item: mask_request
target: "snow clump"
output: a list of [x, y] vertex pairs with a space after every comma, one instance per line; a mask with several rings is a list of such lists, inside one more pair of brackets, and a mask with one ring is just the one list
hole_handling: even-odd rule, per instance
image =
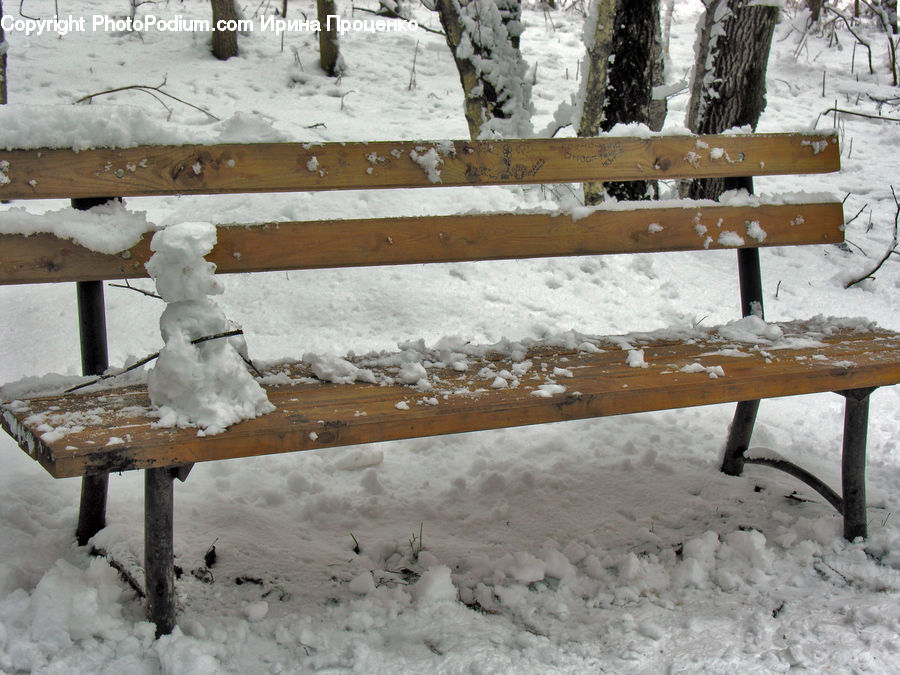
[[148, 388], [151, 401], [160, 409], [159, 426], [199, 426], [199, 435], [220, 433], [230, 425], [274, 410], [264, 391], [248, 371], [242, 355], [246, 356], [246, 344], [240, 336], [208, 340], [192, 345], [193, 340], [230, 331], [236, 327], [208, 296], [223, 293], [222, 285], [215, 276], [215, 264], [204, 259], [216, 243], [215, 225], [207, 223], [181, 223], [157, 232], [151, 242], [152, 257], [145, 266], [156, 283], [158, 293], [168, 304], [160, 319], [160, 328], [165, 344], [154, 367], [148, 374]]

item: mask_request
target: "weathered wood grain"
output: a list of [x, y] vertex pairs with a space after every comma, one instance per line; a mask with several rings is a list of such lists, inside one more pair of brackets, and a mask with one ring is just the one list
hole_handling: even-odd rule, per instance
[[[692, 341], [630, 336], [630, 344], [643, 349], [648, 368], [629, 368], [621, 341], [599, 339], [600, 354], [534, 348], [528, 355], [533, 364], [516, 389], [491, 389], [490, 382], [475, 375], [483, 364], [473, 364], [468, 373], [438, 371], [441, 381], [434, 391], [422, 392], [408, 386], [338, 385], [306, 380], [289, 386], [267, 388], [277, 412], [235, 425], [220, 436], [198, 437], [195, 429], [153, 429], [151, 417], [134, 411], [150, 408], [146, 388], [136, 387], [90, 394], [42, 398], [0, 405], [2, 426], [56, 478], [100, 471], [117, 471], [363, 443], [764, 398], [888, 385], [900, 382], [900, 335], [887, 331], [836, 330], [828, 334], [807, 334], [803, 323], [782, 324], [787, 335], [812, 337], [821, 345], [787, 350], [732, 343], [714, 334]], [[574, 377], [555, 377], [567, 391], [544, 399], [531, 394], [557, 365], [571, 371]], [[725, 375], [712, 380], [707, 372], [687, 373], [678, 369], [694, 363], [722, 367]], [[44, 433], [65, 424], [82, 427], [53, 440]], [[726, 346], [740, 346], [743, 357], [719, 352]], [[512, 365], [495, 355], [487, 357], [499, 369]], [[295, 376], [309, 375], [301, 364], [292, 370]], [[395, 407], [400, 401], [407, 401], [408, 411]], [[425, 400], [435, 397], [436, 406]]]
[[805, 134], [704, 135], [702, 142], [692, 136], [616, 137], [487, 141], [441, 141], [302, 144], [298, 143], [229, 144], [206, 146], [142, 146], [131, 148], [72, 151], [68, 149], [0, 150], [3, 178], [0, 182], [0, 200], [235, 193], [477, 185], [493, 185], [821, 173], [839, 170], [840, 159], [836, 135]]
[[[719, 240], [723, 232], [734, 232], [743, 238], [745, 247], [835, 243], [843, 241], [843, 207], [838, 203], [749, 206], [686, 206], [682, 208], [637, 208], [630, 210], [601, 210], [574, 221], [571, 215], [531, 214], [505, 214], [274, 223], [249, 226], [218, 226], [218, 244], [208, 257], [222, 273], [439, 262], [730, 248]], [[117, 255], [98, 254], [74, 243], [48, 235], [0, 235], [0, 284], [38, 283], [147, 277], [144, 265], [150, 257], [149, 233], [134, 247]], [[747, 223], [757, 223], [766, 234], [762, 242], [747, 234]]]

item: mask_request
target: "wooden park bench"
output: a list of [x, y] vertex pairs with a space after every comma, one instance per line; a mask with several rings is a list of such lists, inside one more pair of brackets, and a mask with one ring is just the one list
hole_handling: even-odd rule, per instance
[[[818, 491], [843, 514], [846, 538], [866, 537], [865, 450], [869, 394], [875, 388], [900, 382], [900, 335], [869, 326], [821, 320], [780, 324], [786, 340], [803, 346], [778, 350], [764, 338], [742, 344], [715, 330], [585, 339], [584, 344], [534, 344], [521, 354], [473, 352], [465, 373], [434, 356], [429, 392], [398, 382], [390, 367], [372, 368], [375, 383], [336, 384], [317, 380], [306, 363], [282, 367], [293, 383], [266, 387], [275, 412], [234, 425], [222, 434], [200, 437], [195, 428], [154, 428], [146, 385], [1, 402], [3, 428], [54, 477], [84, 476], [78, 536], [82, 544], [104, 525], [107, 473], [145, 469], [145, 566], [149, 613], [161, 634], [173, 629], [175, 618], [173, 567], [173, 481], [197, 462], [727, 402], [739, 404], [726, 443], [722, 470], [737, 476], [745, 463], [767, 464], [790, 472]], [[67, 198], [83, 209], [112, 197], [521, 184], [725, 177], [747, 186], [750, 176], [822, 173], [840, 169], [837, 137], [805, 134], [620, 137], [475, 142], [277, 143], [86, 150], [78, 152], [58, 149], [0, 151], [0, 200]], [[366, 219], [217, 226], [218, 242], [209, 257], [223, 273], [378, 265], [737, 248], [743, 316], [763, 313], [758, 247], [840, 243], [844, 239], [841, 202], [754, 204], [733, 200], [727, 203], [687, 202], [621, 204], [580, 214], [524, 213]], [[49, 234], [0, 235], [0, 282], [7, 284], [78, 282], [84, 373], [100, 373], [107, 367], [102, 280], [146, 277], [150, 233], [133, 247], [114, 255], [97, 253]], [[846, 397], [841, 496], [803, 469], [778, 456], [746, 454], [760, 399], [832, 391]], [[364, 357], [356, 357], [358, 367], [369, 368]]]

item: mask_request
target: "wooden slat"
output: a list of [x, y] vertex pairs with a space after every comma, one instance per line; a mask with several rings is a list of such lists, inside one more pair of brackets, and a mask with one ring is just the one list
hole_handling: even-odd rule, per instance
[[[838, 202], [817, 204], [767, 205], [756, 207], [639, 208], [632, 210], [599, 211], [574, 221], [570, 215], [509, 214], [278, 223], [249, 226], [219, 226], [217, 244], [209, 257], [219, 273], [518, 258], [726, 248], [718, 239], [725, 230], [740, 234], [746, 247], [835, 243], [843, 240], [843, 208]], [[119, 255], [100, 254], [50, 235], [0, 235], [0, 283], [8, 284], [111, 279], [148, 276], [144, 264], [150, 257], [149, 233], [134, 247]], [[762, 243], [747, 234], [746, 222], [756, 222], [767, 233]], [[708, 229], [701, 235], [697, 228], [699, 224]]]
[[[154, 429], [148, 416], [134, 412], [151, 406], [144, 387], [90, 394], [43, 398], [0, 405], [2, 426], [56, 478], [94, 471], [115, 471], [346, 445], [735, 401], [895, 384], [900, 381], [900, 335], [891, 332], [839, 330], [829, 335], [807, 333], [804, 323], [782, 324], [785, 335], [813, 337], [823, 344], [795, 349], [755, 349], [749, 344], [739, 345], [745, 357], [717, 353], [732, 343], [715, 334], [692, 341], [629, 337], [631, 345], [643, 348], [647, 368], [629, 368], [620, 341], [599, 339], [595, 342], [606, 351], [592, 354], [544, 349], [529, 352], [533, 364], [516, 388], [495, 390], [476, 374], [489, 361], [499, 370], [513, 364], [490, 355], [481, 363], [472, 362], [467, 373], [439, 370], [434, 392], [422, 392], [407, 386], [340, 385], [309, 382], [268, 389], [277, 411], [257, 419], [245, 421], [214, 437], [198, 437], [195, 429]], [[571, 370], [573, 377], [555, 377], [567, 391], [544, 399], [531, 394], [557, 366]], [[683, 373], [678, 369], [693, 363], [724, 368], [724, 376], [712, 380], [707, 373]], [[44, 433], [63, 424], [80, 427], [55, 440]], [[295, 375], [309, 374], [301, 365], [293, 371]], [[399, 401], [407, 401], [408, 411], [396, 408]], [[436, 406], [425, 400], [434, 397]]]
[[[489, 185], [821, 173], [840, 169], [837, 136], [814, 134], [750, 134], [744, 135], [671, 136], [485, 141], [333, 143], [321, 144], [280, 143], [228, 144], [208, 146], [145, 146], [123, 149], [93, 149], [76, 152], [66, 149], [0, 150], [3, 178], [0, 182], [0, 199], [66, 198], [332, 190], [473, 185]], [[423, 168], [431, 151], [439, 153], [440, 176]], [[411, 153], [427, 157], [417, 164]]]

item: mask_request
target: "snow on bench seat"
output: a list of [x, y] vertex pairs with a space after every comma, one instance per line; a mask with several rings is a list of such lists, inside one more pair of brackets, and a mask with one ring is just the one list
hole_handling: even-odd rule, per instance
[[576, 419], [766, 398], [890, 385], [900, 382], [900, 334], [857, 322], [820, 320], [762, 325], [773, 338], [744, 336], [728, 326], [705, 330], [668, 331], [603, 338], [586, 338], [571, 349], [535, 344], [525, 349], [484, 349], [466, 360], [466, 370], [441, 361], [438, 353], [418, 363], [427, 374], [414, 385], [399, 383], [397, 355], [378, 355], [351, 359], [365, 381], [348, 384], [321, 381], [314, 376], [315, 362], [280, 363], [264, 368], [264, 382], [275, 412], [235, 425], [219, 435], [201, 437], [196, 428], [156, 428], [146, 386], [2, 402], [2, 425], [28, 453], [56, 477], [188, 464], [197, 462]]

